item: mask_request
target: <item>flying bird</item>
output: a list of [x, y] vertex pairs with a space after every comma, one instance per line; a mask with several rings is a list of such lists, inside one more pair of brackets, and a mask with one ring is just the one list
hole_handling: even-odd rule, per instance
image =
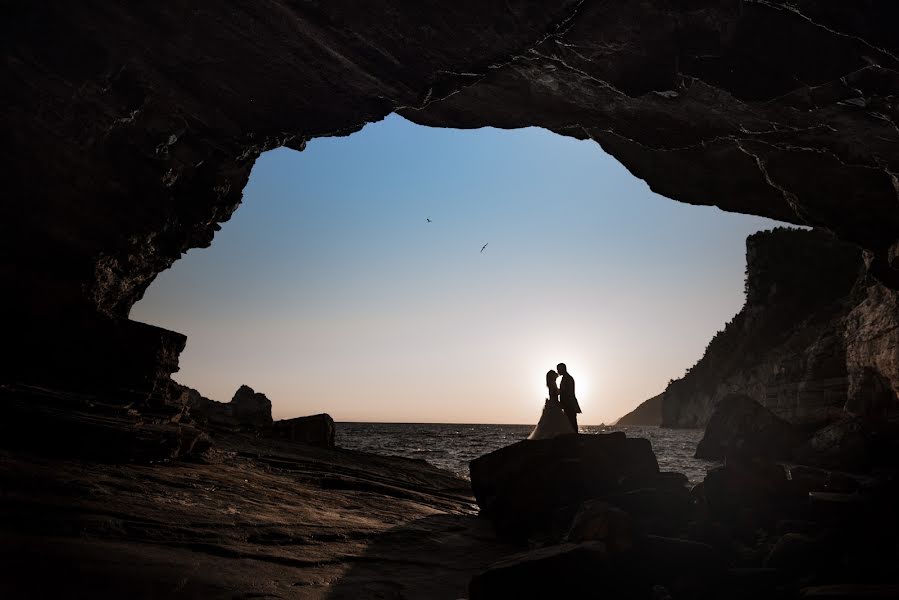
[[426, 218], [426, 220], [429, 224], [430, 223], [433, 221], [429, 218]]
[[480, 253], [483, 253], [486, 248], [487, 247], [489, 243], [485, 243], [480, 250]]

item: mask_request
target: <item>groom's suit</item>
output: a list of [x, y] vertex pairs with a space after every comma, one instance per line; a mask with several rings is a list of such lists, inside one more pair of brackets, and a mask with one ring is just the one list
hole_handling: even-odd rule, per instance
[[575, 395], [575, 383], [574, 378], [567, 372], [561, 377], [560, 388], [560, 403], [563, 410], [574, 428], [575, 432], [578, 432], [577, 417], [577, 413], [581, 412], [580, 408]]

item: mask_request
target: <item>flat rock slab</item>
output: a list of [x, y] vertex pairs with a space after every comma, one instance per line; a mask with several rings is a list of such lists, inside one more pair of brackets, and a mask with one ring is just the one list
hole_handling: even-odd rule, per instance
[[467, 482], [419, 461], [235, 436], [219, 439], [209, 463], [175, 462], [153, 465], [114, 465], [36, 457], [0, 451], [0, 561], [4, 566], [0, 590], [1, 597], [180, 598], [464, 598], [470, 577], [514, 549], [496, 542], [489, 523], [477, 518]]

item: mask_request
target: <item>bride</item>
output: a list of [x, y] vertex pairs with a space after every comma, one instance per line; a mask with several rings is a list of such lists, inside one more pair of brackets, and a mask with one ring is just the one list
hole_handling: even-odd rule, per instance
[[555, 370], [549, 370], [546, 375], [546, 383], [549, 395], [547, 399], [539, 422], [527, 439], [531, 440], [551, 438], [563, 434], [576, 433], [562, 409], [559, 399], [560, 392], [556, 382], [558, 375]]

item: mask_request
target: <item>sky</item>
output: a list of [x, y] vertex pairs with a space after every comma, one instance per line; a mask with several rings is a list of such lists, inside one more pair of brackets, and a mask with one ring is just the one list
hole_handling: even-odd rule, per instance
[[348, 137], [314, 139], [303, 152], [280, 148], [263, 154], [255, 164], [240, 207], [207, 249], [193, 249], [159, 276], [132, 311], [130, 318], [187, 334], [188, 342], [174, 378], [213, 399], [227, 402], [242, 383], [269, 396], [275, 419], [327, 412], [337, 421], [484, 423], [536, 423], [545, 399], [545, 372], [564, 361], [577, 382], [582, 424], [610, 423], [660, 391], [699, 359], [708, 341], [742, 307], [746, 236], [777, 225], [776, 221], [679, 203], [655, 194], [592, 141], [577, 141], [538, 128], [457, 130], [422, 127], [392, 115]]

